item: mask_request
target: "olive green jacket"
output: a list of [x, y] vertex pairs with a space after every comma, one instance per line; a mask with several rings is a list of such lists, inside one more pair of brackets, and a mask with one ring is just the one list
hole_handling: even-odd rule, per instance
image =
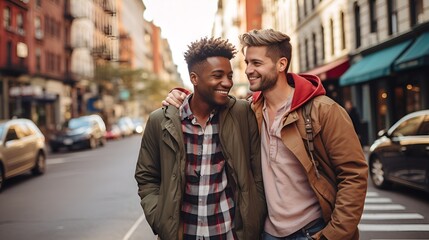
[[[152, 112], [148, 120], [142, 140], [135, 175], [138, 185], [138, 193], [141, 199], [141, 204], [148, 222], [154, 232], [163, 240], [181, 239], [182, 225], [180, 221], [181, 204], [185, 186], [185, 174], [186, 152], [184, 146], [182, 130], [178, 109], [174, 107], [165, 107]], [[266, 217], [266, 205], [262, 179], [260, 156], [260, 141], [257, 123], [253, 112], [247, 102], [231, 97], [227, 106], [220, 109], [220, 127], [219, 136], [223, 154], [226, 160], [226, 171], [229, 185], [233, 188], [236, 211], [234, 221], [234, 228], [240, 240], [259, 239], [263, 229], [264, 221]]]

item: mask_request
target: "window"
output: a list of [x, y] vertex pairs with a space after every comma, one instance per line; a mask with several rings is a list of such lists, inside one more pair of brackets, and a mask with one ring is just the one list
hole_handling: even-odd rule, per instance
[[345, 49], [346, 48], [346, 44], [345, 27], [345, 23], [344, 14], [342, 11], [340, 14], [340, 21], [341, 27], [340, 25], [341, 35], [341, 49]]
[[308, 49], [308, 39], [306, 38], [304, 42], [304, 46], [305, 62], [305, 69], [308, 70], [309, 68], [309, 64]]
[[391, 135], [397, 137], [405, 136], [409, 136], [416, 135], [417, 131], [423, 120], [423, 117], [425, 116], [418, 116], [409, 119], [403, 122], [393, 131]]
[[11, 26], [11, 11], [9, 7], [5, 7], [3, 11], [3, 24], [6, 29], [10, 28]]
[[423, 0], [409, 0], [410, 12], [410, 26], [412, 27], [416, 25], [421, 22], [420, 20], [418, 19], [423, 17]]
[[323, 61], [325, 58], [325, 37], [324, 28], [322, 24], [321, 27], [321, 49], [322, 47], [321, 52], [321, 57]]
[[417, 135], [429, 135], [429, 115], [426, 115], [424, 120], [419, 129]]
[[331, 55], [334, 55], [335, 53], [335, 49], [334, 34], [334, 24], [333, 19], [330, 19], [330, 32], [331, 48]]
[[372, 33], [377, 31], [377, 27], [376, 4], [376, 0], [369, 0], [369, 8], [370, 26], [370, 32]]
[[6, 142], [19, 139], [16, 130], [15, 131], [16, 126], [11, 126], [8, 130], [6, 136], [5, 142], [6, 140]]
[[297, 19], [299, 23], [300, 21], [300, 6], [299, 8], [300, 4], [299, 6], [299, 0], [296, 0], [297, 12]]
[[317, 48], [316, 35], [314, 32], [312, 35], [313, 51], [313, 65], [314, 67], [317, 66], [317, 60], [318, 62], [317, 55]]
[[354, 9], [355, 27], [355, 37], [356, 41], [355, 43], [355, 47], [358, 48], [361, 46], [361, 38], [360, 21], [360, 8], [356, 1], [354, 4]]
[[41, 70], [41, 52], [40, 48], [38, 48], [35, 50], [36, 60], [36, 71], [40, 72]]
[[398, 32], [398, 13], [397, 4], [396, 0], [388, 0], [387, 5], [388, 15], [388, 34], [390, 35], [394, 34]]
[[308, 15], [307, 14], [307, 0], [303, 0], [303, 4], [304, 16]]
[[23, 34], [24, 28], [24, 24], [23, 17], [22, 13], [18, 13], [16, 17], [17, 23], [17, 27], [18, 31], [22, 32]]
[[41, 39], [43, 38], [43, 34], [42, 27], [41, 18], [38, 16], [36, 16], [34, 20], [35, 34], [35, 38], [37, 39]]
[[7, 65], [9, 65], [9, 67], [12, 63], [12, 49], [13, 51], [12, 43], [13, 42], [9, 41], [7, 43], [7, 50], [6, 48], [7, 54]]

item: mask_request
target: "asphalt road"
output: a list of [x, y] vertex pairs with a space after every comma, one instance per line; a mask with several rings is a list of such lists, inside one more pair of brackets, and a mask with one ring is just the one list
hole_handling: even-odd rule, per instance
[[[76, 240], [152, 240], [156, 239], [144, 218], [139, 202], [136, 183], [133, 176], [140, 143], [140, 136], [135, 136], [128, 138], [108, 142], [106, 146], [92, 150], [85, 150], [73, 152], [62, 152], [49, 155], [47, 160], [48, 166], [47, 173], [39, 177], [34, 177], [30, 174], [17, 177], [7, 182], [4, 190], [0, 195], [0, 239], [11, 240], [31, 239], [38, 240]], [[399, 187], [395, 187], [391, 190], [383, 191], [373, 188], [370, 182], [363, 216], [360, 225], [360, 240], [409, 239], [429, 239], [429, 195]]]
[[106, 146], [92, 150], [85, 150], [73, 152], [64, 152], [49, 155], [47, 161], [48, 167], [46, 175], [34, 177], [29, 174], [15, 178], [8, 182], [0, 196], [0, 239], [33, 239], [37, 240], [80, 239], [97, 240], [156, 239], [142, 215], [142, 210], [140, 206], [136, 183], [133, 176], [141, 137], [137, 136], [109, 142]]

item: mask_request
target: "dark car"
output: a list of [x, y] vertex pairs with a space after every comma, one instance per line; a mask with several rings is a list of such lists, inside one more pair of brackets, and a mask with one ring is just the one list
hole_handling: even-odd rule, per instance
[[4, 180], [30, 171], [35, 175], [39, 175], [44, 173], [46, 169], [46, 161], [45, 138], [40, 130], [31, 120], [25, 119], [13, 119], [9, 120], [0, 120], [0, 189], [2, 188]]
[[73, 118], [69, 120], [66, 127], [61, 131], [56, 133], [52, 135], [49, 141], [50, 146], [52, 152], [57, 152], [61, 148], [66, 148], [70, 150], [80, 148], [90, 148], [92, 149], [98, 146], [103, 146], [106, 142], [106, 127], [104, 122], [99, 115], [90, 115], [76, 118]]
[[369, 162], [370, 168], [370, 174], [373, 184], [378, 188], [387, 188], [393, 183], [401, 184], [405, 186], [429, 192], [429, 109], [408, 114], [402, 118], [387, 130], [383, 130], [379, 132], [379, 138], [374, 142], [370, 148]]

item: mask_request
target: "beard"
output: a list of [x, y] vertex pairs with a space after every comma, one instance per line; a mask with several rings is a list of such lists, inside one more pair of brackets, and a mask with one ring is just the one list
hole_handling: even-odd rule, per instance
[[276, 85], [278, 77], [278, 72], [277, 74], [276, 70], [274, 66], [272, 70], [271, 68], [270, 74], [267, 74], [263, 76], [261, 74], [259, 84], [258, 84], [254, 86], [250, 86], [250, 90], [253, 91], [264, 91], [268, 90], [272, 88]]
[[269, 75], [263, 76], [261, 76], [261, 81], [259, 89], [259, 91], [264, 91], [268, 90], [272, 88], [276, 85], [278, 77], [278, 74], [276, 73], [274, 73]]

